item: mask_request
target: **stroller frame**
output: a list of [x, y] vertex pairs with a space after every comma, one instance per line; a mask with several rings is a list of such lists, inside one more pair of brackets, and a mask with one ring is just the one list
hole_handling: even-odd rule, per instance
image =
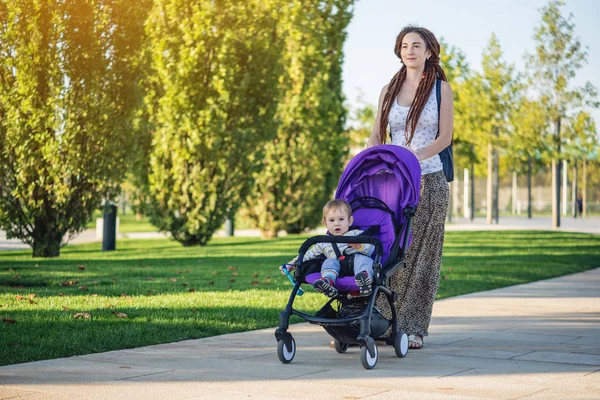
[[[380, 265], [384, 247], [376, 237], [362, 235], [349, 237], [345, 236], [330, 236], [324, 235], [311, 237], [304, 242], [299, 251], [295, 266], [294, 284], [286, 307], [280, 314], [279, 325], [275, 332], [275, 336], [278, 343], [278, 356], [281, 362], [286, 364], [292, 361], [296, 350], [295, 340], [289, 330], [289, 320], [292, 315], [298, 316], [310, 323], [326, 327], [349, 327], [359, 321], [361, 330], [355, 340], [342, 342], [330, 332], [328, 332], [335, 340], [335, 348], [338, 353], [345, 353], [350, 344], [359, 345], [361, 352], [361, 363], [365, 369], [371, 369], [377, 364], [378, 352], [376, 341], [381, 341], [393, 345], [397, 356], [402, 358], [406, 355], [408, 348], [408, 339], [406, 333], [398, 329], [397, 313], [394, 304], [398, 298], [398, 294], [390, 290], [389, 285], [390, 277], [400, 268], [405, 268], [405, 258], [412, 218], [416, 210], [416, 206], [407, 207], [403, 210], [406, 220], [396, 236], [399, 240], [401, 231], [404, 229], [403, 242], [394, 260], [387, 260], [384, 266]], [[293, 302], [307, 274], [309, 265], [302, 260], [307, 250], [316, 243], [368, 243], [375, 246], [375, 257], [373, 265], [373, 290], [367, 301], [367, 305], [359, 315], [347, 318], [327, 318], [302, 312], [293, 308]], [[380, 292], [386, 296], [390, 306], [392, 317], [390, 321], [392, 330], [390, 337], [371, 337], [371, 323], [377, 297]], [[330, 299], [325, 308], [342, 295], [341, 293], [338, 297]], [[398, 246], [398, 242], [393, 245]]]

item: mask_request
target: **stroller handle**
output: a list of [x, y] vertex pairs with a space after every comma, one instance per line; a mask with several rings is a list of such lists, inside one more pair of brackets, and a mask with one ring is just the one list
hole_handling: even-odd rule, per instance
[[307, 250], [312, 246], [318, 243], [344, 243], [348, 244], [353, 243], [367, 243], [375, 246], [375, 254], [381, 257], [383, 253], [383, 247], [380, 241], [376, 238], [369, 236], [337, 236], [321, 235], [319, 236], [315, 236], [308, 239], [304, 242], [299, 250], [297, 259], [295, 263], [298, 268], [301, 264]]

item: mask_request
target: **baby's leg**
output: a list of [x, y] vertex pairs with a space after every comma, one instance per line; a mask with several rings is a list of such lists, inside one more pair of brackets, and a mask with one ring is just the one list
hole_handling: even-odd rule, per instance
[[336, 280], [338, 275], [339, 275], [340, 265], [339, 261], [336, 259], [328, 259], [323, 262], [321, 270], [321, 278], [316, 280], [313, 285], [316, 291], [324, 294], [329, 297], [336, 297], [338, 294], [338, 290], [334, 286]]
[[370, 257], [368, 257], [361, 254], [354, 254], [354, 265], [355, 281], [358, 287], [360, 292], [360, 296], [369, 296], [372, 291], [373, 261]]

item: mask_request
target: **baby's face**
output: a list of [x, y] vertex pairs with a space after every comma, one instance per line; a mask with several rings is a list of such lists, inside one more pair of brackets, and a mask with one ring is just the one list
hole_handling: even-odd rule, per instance
[[353, 217], [349, 217], [346, 211], [342, 209], [333, 209], [328, 211], [323, 222], [327, 228], [330, 233], [335, 236], [339, 236], [343, 235], [348, 232], [349, 228], [353, 221]]

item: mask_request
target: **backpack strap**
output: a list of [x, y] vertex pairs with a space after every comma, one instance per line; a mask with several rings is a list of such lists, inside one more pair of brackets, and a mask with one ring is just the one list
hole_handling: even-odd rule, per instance
[[441, 80], [437, 79], [439, 80], [436, 80], [436, 89], [435, 87], [436, 93], [437, 106], [438, 116], [438, 130], [436, 136], [436, 140], [438, 136], [439, 138], [439, 121], [440, 117], [441, 99]]

